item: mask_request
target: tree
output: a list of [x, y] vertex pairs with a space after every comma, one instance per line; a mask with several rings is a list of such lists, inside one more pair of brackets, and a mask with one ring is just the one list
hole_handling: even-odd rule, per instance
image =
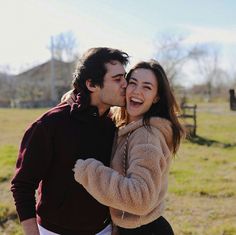
[[197, 45], [189, 45], [185, 43], [186, 37], [180, 35], [176, 35], [167, 33], [162, 33], [164, 34], [160, 34], [155, 43], [156, 51], [155, 55], [154, 56], [160, 63], [164, 68], [166, 72], [168, 78], [173, 86], [176, 85], [176, 81], [177, 79], [182, 73], [183, 66], [189, 61], [197, 58], [201, 58], [202, 52], [201, 46]]
[[230, 71], [230, 84], [231, 88], [232, 88], [236, 87], [236, 71], [235, 66], [232, 66], [232, 69]]
[[68, 31], [68, 32], [64, 32], [52, 37], [51, 38], [51, 44], [49, 48], [51, 51], [51, 63], [50, 88], [51, 99], [54, 103], [55, 102], [59, 99], [57, 90], [56, 85], [58, 79], [56, 76], [55, 65], [56, 61], [54, 60], [66, 62], [71, 65], [60, 69], [60, 77], [64, 74], [72, 74], [73, 65], [75, 61], [78, 57], [77, 48], [77, 42], [76, 38], [73, 33], [74, 32]]
[[77, 46], [78, 48], [77, 40], [73, 32], [69, 31], [68, 32], [64, 32], [54, 36], [52, 36], [52, 41], [50, 47], [49, 45], [49, 49], [53, 52], [53, 58], [59, 60], [67, 62], [71, 62], [75, 60], [78, 57], [77, 52]]
[[201, 58], [196, 58], [197, 64], [198, 73], [203, 77], [206, 83], [207, 89], [207, 96], [208, 100], [211, 100], [212, 96], [213, 87], [217, 85], [218, 84], [222, 84], [223, 78], [227, 77], [226, 73], [221, 67], [220, 69], [219, 54], [219, 50], [217, 46], [213, 44], [205, 44], [203, 45], [202, 46], [202, 54]]
[[0, 100], [1, 102], [5, 102], [9, 104], [10, 104], [13, 99], [14, 99], [16, 95], [16, 91], [15, 76], [14, 76], [11, 74], [10, 73], [11, 69], [9, 65], [2, 65], [0, 68], [1, 72], [0, 73]]

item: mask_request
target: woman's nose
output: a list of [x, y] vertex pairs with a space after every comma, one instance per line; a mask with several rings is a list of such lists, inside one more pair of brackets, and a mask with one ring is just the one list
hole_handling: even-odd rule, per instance
[[135, 94], [140, 94], [141, 90], [139, 86], [135, 86], [132, 92]]

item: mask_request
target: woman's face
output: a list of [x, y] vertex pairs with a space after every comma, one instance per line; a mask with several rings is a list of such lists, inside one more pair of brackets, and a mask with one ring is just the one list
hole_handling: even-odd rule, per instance
[[139, 68], [133, 71], [130, 77], [127, 88], [126, 89], [126, 107], [128, 115], [128, 122], [130, 122], [138, 120], [142, 118], [145, 113], [149, 110], [152, 104], [157, 102], [158, 98], [157, 92], [158, 88], [157, 80], [154, 74], [151, 70], [147, 69]]

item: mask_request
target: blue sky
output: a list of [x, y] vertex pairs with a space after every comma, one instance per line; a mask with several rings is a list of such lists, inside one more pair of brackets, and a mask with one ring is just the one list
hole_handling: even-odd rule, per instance
[[50, 58], [50, 53], [47, 47], [50, 41], [50, 36], [67, 31], [71, 31], [76, 35], [78, 42], [78, 52], [81, 54], [90, 47], [99, 46], [107, 46], [119, 48], [129, 53], [132, 57], [131, 63], [139, 60], [151, 58], [155, 53], [155, 41], [156, 37], [164, 32], [167, 32], [188, 35], [187, 40], [188, 43], [199, 43], [210, 42], [217, 43], [221, 49], [222, 61], [224, 66], [230, 68], [232, 66], [236, 52], [236, 1], [230, 0], [200, 0], [196, 1], [192, 0], [187, 1], [181, 0], [161, 0], [138, 0], [60, 0], [0, 0], [0, 27], [1, 31], [0, 44], [0, 66], [9, 65], [15, 71], [26, 68], [35, 64], [43, 62]]

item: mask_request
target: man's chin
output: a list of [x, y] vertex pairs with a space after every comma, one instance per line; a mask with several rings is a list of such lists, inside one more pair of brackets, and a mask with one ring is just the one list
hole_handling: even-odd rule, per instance
[[125, 105], [117, 104], [115, 105], [112, 106], [114, 107], [125, 107]]
[[126, 105], [126, 103], [124, 102], [122, 102], [117, 106], [121, 107], [125, 107]]
[[114, 106], [123, 107], [125, 107], [126, 103], [124, 99], [124, 101], [120, 100], [118, 103], [117, 101], [115, 105], [114, 103]]

